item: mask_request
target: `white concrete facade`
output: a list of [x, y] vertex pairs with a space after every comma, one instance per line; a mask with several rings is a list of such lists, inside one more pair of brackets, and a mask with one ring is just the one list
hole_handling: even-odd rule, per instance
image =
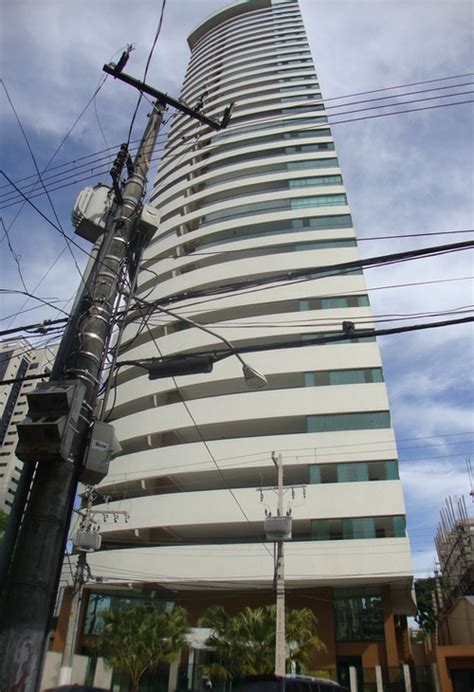
[[[54, 360], [54, 349], [44, 348], [35, 349], [26, 339], [19, 339], [0, 342], [0, 508], [9, 513], [14, 497], [23, 462], [16, 457], [15, 453], [18, 437], [16, 426], [27, 414], [28, 407], [26, 395], [35, 388], [37, 381], [33, 380], [21, 382], [24, 377], [42, 374]], [[11, 380], [20, 380], [9, 384], [4, 383]]]
[[[150, 202], [161, 210], [161, 226], [146, 251], [139, 283], [139, 299], [174, 311], [214, 330], [239, 347], [262, 347], [292, 341], [302, 345], [245, 353], [244, 359], [268, 378], [268, 387], [257, 391], [246, 388], [238, 360], [232, 356], [215, 364], [212, 373], [149, 381], [145, 371], [133, 366], [120, 368], [109, 413], [123, 448], [99, 490], [109, 497], [108, 508], [130, 512], [128, 525], [102, 524], [103, 550], [89, 558], [93, 574], [113, 582], [156, 583], [173, 589], [270, 588], [273, 580], [273, 551], [263, 532], [264, 509], [276, 510], [276, 495], [265, 489], [262, 502], [258, 488], [275, 485], [276, 477], [271, 451], [283, 454], [286, 483], [285, 505], [293, 512], [293, 539], [286, 549], [287, 587], [393, 585], [393, 612], [409, 613], [412, 570], [401, 484], [398, 477], [396, 447], [378, 347], [374, 338], [306, 346], [307, 338], [342, 333], [342, 322], [349, 319], [359, 330], [374, 329], [364, 274], [327, 268], [360, 258], [335, 148], [296, 0], [252, 0], [231, 6], [204, 21], [188, 38], [192, 53], [180, 97], [193, 107], [201, 98], [205, 115], [218, 119], [229, 102], [236, 102], [229, 127], [218, 134], [178, 113], [174, 118]], [[156, 310], [131, 322], [125, 330], [121, 361], [224, 349], [222, 341]], [[281, 280], [285, 272], [308, 270], [299, 280]], [[306, 486], [306, 497], [289, 492], [293, 484]], [[259, 286], [257, 281], [273, 277], [276, 282]]]

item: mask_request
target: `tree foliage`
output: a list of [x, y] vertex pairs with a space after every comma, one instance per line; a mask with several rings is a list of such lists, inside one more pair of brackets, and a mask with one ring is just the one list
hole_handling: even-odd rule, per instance
[[[247, 607], [235, 615], [228, 614], [222, 606], [211, 606], [200, 619], [200, 626], [212, 628], [212, 633], [206, 643], [215, 650], [215, 661], [207, 666], [203, 671], [209, 677], [225, 681], [237, 679], [247, 675], [252, 675], [270, 673], [274, 671], [275, 658], [276, 606], [268, 606], [253, 608]], [[316, 634], [316, 619], [311, 609], [287, 610], [286, 618], [287, 661], [295, 664], [303, 672], [309, 672], [314, 652], [325, 650], [325, 646]]]
[[187, 611], [180, 607], [174, 607], [170, 612], [161, 612], [138, 605], [124, 610], [112, 608], [101, 614], [104, 625], [103, 634], [99, 636], [93, 646], [99, 656], [103, 657], [107, 665], [120, 672], [129, 673], [133, 692], [138, 691], [140, 679], [146, 671], [156, 668], [162, 663], [174, 661], [185, 641], [185, 636], [189, 630]]
[[4, 510], [0, 509], [0, 536], [3, 534], [6, 528], [7, 523], [8, 519], [8, 516]]
[[418, 625], [426, 632], [431, 632], [435, 630], [436, 624], [436, 618], [433, 606], [433, 595], [436, 587], [435, 578], [431, 577], [432, 578], [419, 579], [415, 581], [415, 589], [417, 604], [417, 610], [414, 618]]

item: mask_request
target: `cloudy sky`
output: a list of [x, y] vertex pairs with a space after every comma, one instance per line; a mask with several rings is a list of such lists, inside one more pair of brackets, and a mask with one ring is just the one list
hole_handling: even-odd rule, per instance
[[[40, 170], [44, 170], [103, 79], [102, 64], [117, 59], [126, 44], [136, 45], [126, 71], [141, 78], [159, 18], [162, 0], [82, 0], [81, 4], [63, 0], [3, 0], [0, 7], [1, 43], [2, 171], [26, 191], [42, 213], [71, 236], [70, 211], [78, 193], [85, 185], [107, 180], [108, 152], [126, 139], [137, 95], [130, 87], [108, 78], [51, 162], [49, 187], [53, 208], [39, 186], [29, 187], [36, 168], [18, 119]], [[416, 234], [473, 229], [473, 123], [472, 103], [379, 118], [343, 123], [332, 127], [363, 255], [368, 257], [400, 250], [473, 239], [473, 233], [412, 237]], [[384, 110], [404, 110], [473, 99], [474, 50], [472, 40], [473, 12], [471, 0], [299, 0], [321, 85], [333, 114], [364, 106], [343, 107], [356, 98], [339, 99], [361, 92], [430, 80], [445, 80], [391, 91], [381, 95], [394, 95], [436, 87], [441, 89], [397, 99], [401, 102], [444, 95], [450, 96]], [[447, 496], [467, 496], [470, 489], [465, 460], [473, 453], [472, 375], [474, 368], [472, 331], [466, 325], [380, 338], [399, 452], [416, 576], [431, 572], [434, 565], [433, 539], [439, 511]], [[0, 288], [31, 293], [67, 312], [87, 255], [76, 247], [66, 248], [63, 236], [29, 205], [11, 204], [18, 196], [2, 175], [0, 179], [0, 213], [9, 235], [0, 227], [1, 273]], [[461, 252], [366, 272], [374, 313], [379, 316], [411, 317], [400, 324], [425, 322], [425, 313], [445, 313], [472, 306], [473, 252]], [[187, 35], [205, 16], [228, 4], [228, 0], [168, 0], [162, 29], [147, 80], [156, 87], [177, 96], [188, 58]], [[59, 316], [59, 312], [17, 292], [1, 295], [1, 329]], [[133, 137], [139, 138], [149, 106], [145, 102], [137, 117]], [[386, 239], [391, 235], [409, 235], [407, 239]]]

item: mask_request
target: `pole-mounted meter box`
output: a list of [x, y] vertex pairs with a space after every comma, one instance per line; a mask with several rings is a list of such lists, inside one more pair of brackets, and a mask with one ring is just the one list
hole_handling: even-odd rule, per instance
[[116, 437], [113, 425], [99, 421], [95, 421], [90, 432], [90, 439], [79, 478], [82, 483], [91, 485], [95, 485], [101, 481], [108, 473], [109, 464], [112, 457], [118, 454], [122, 449]]
[[[72, 221], [78, 235], [94, 243], [105, 230], [114, 206], [114, 191], [109, 187], [100, 183], [94, 187], [87, 187], [79, 193], [72, 212]], [[150, 237], [155, 233], [159, 223], [159, 211], [150, 205], [144, 204], [138, 221], [140, 229]]]
[[85, 385], [79, 380], [41, 382], [32, 392], [27, 394], [29, 408], [27, 417], [17, 425], [19, 441], [16, 450], [16, 455], [23, 461], [49, 461], [68, 460], [86, 390]]

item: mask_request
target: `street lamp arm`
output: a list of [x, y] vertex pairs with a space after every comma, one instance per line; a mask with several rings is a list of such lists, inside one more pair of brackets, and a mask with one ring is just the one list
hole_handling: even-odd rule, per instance
[[181, 321], [191, 325], [213, 336], [223, 342], [232, 350], [234, 355], [239, 359], [243, 366], [247, 364], [245, 362], [242, 358], [239, 353], [235, 352], [234, 347], [230, 341], [226, 338], [218, 334], [212, 330], [199, 323], [198, 323], [191, 319], [183, 316], [175, 312], [163, 307], [159, 306], [154, 307], [159, 311], [165, 313], [173, 317], [179, 321]]
[[246, 363], [240, 354], [235, 349], [232, 343], [225, 337], [189, 318], [185, 317], [167, 308], [166, 309], [156, 304], [155, 309], [171, 316], [211, 335], [218, 339], [228, 346], [232, 353], [232, 355], [235, 355], [241, 363], [245, 380], [248, 386], [255, 389], [261, 388], [267, 385], [267, 381], [264, 375]]

